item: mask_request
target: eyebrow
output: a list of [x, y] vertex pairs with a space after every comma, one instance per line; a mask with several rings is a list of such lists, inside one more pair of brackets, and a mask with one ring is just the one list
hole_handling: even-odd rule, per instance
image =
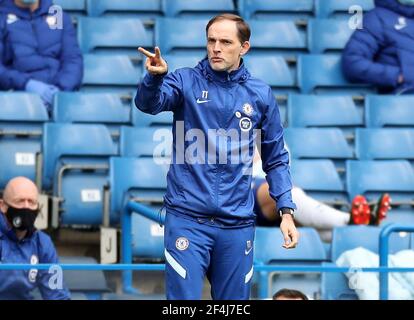
[[226, 41], [233, 42], [233, 40], [228, 38], [224, 38], [218, 39], [214, 37], [210, 36], [206, 38], [208, 39], [206, 40], [213, 40]]

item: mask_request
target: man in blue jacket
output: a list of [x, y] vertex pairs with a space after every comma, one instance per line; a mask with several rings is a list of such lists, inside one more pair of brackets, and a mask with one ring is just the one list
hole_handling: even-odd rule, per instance
[[[249, 50], [250, 27], [238, 16], [227, 13], [212, 18], [206, 26], [207, 42], [207, 57], [194, 68], [184, 68], [168, 74], [168, 67], [157, 46], [154, 54], [139, 47], [139, 51], [147, 56], [146, 67], [148, 73], [139, 86], [135, 100], [136, 106], [145, 113], [156, 114], [163, 111], [174, 111], [172, 162], [167, 177], [168, 188], [164, 200], [167, 212], [165, 226], [166, 288], [168, 299], [200, 299], [205, 274], [211, 283], [211, 292], [213, 299], [248, 299], [250, 294], [250, 282], [253, 272], [254, 215], [253, 211], [254, 199], [251, 189], [251, 168], [256, 139], [260, 141], [264, 170], [267, 174], [271, 196], [276, 200], [279, 214], [283, 216], [281, 226], [285, 241], [284, 248], [294, 248], [299, 240], [293, 217], [293, 211], [296, 207], [291, 198], [291, 184], [288, 153], [284, 146], [283, 134], [278, 107], [270, 87], [261, 81], [252, 77], [245, 67], [242, 58]], [[272, 248], [260, 248], [267, 251]]]
[[345, 77], [351, 81], [372, 84], [378, 87], [380, 93], [414, 93], [414, 0], [375, 0], [376, 8], [363, 15], [363, 28], [356, 30], [350, 39], [343, 52], [342, 67]]
[[32, 264], [34, 269], [26, 270], [0, 270], [0, 300], [4, 299], [11, 300], [23, 300], [34, 299], [30, 292], [38, 287], [43, 299], [65, 300], [70, 298], [69, 292], [62, 286], [63, 281], [61, 273], [55, 270], [39, 270], [35, 268], [35, 264], [58, 264], [58, 258], [53, 244], [49, 236], [42, 232], [35, 229], [34, 224], [39, 211], [38, 196], [38, 192], [36, 187], [33, 182], [26, 178], [22, 177], [18, 177], [9, 181], [4, 191], [3, 198], [0, 202], [0, 264]]
[[61, 15], [50, 8], [53, 4], [51, 0], [0, 0], [0, 90], [8, 90], [25, 91], [39, 94], [46, 106], [50, 109], [55, 93], [59, 91], [71, 91], [79, 89], [83, 74], [83, 66], [82, 55], [77, 41], [76, 32], [69, 16], [65, 13]]

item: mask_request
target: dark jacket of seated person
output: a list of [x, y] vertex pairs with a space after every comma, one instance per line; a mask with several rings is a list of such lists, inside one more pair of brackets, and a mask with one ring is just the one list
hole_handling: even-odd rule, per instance
[[345, 77], [351, 81], [371, 84], [377, 86], [380, 93], [414, 93], [414, 0], [375, 0], [376, 7], [372, 10], [363, 14], [363, 23], [362, 28], [355, 31], [344, 49], [342, 59], [342, 67]]
[[79, 89], [83, 75], [83, 61], [82, 54], [77, 41], [76, 31], [68, 14], [56, 10], [51, 0], [0, 0], [0, 90], [14, 90], [31, 92], [39, 94], [45, 104], [51, 106], [54, 94], [58, 91], [73, 91]]

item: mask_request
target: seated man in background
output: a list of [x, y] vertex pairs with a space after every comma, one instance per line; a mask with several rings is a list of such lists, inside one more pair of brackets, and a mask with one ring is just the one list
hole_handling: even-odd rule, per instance
[[[3, 199], [0, 202], [0, 264], [31, 264], [35, 266], [37, 264], [58, 264], [58, 259], [56, 251], [50, 237], [41, 231], [37, 231], [34, 225], [37, 216], [39, 212], [38, 191], [34, 183], [30, 180], [24, 177], [18, 177], [9, 181], [4, 191]], [[0, 270], [0, 300], [4, 299], [9, 300], [28, 300], [34, 297], [29, 293], [38, 287], [43, 299], [64, 300], [70, 299], [70, 294], [63, 286], [62, 273], [58, 274], [47, 270], [38, 270], [34, 268], [29, 270]]]
[[[309, 196], [299, 187], [293, 185], [292, 192], [292, 196], [297, 206], [295, 217], [296, 222], [299, 226], [310, 227], [317, 229], [323, 241], [331, 242], [332, 232], [333, 228], [352, 224], [379, 225], [386, 216], [389, 209], [391, 200], [389, 194], [383, 194], [376, 205], [370, 206], [367, 200], [364, 196], [358, 195], [353, 199], [350, 213], [341, 211], [327, 205]], [[253, 180], [253, 189], [255, 200], [254, 211], [256, 215], [256, 226], [276, 226], [280, 225], [280, 219], [276, 213], [276, 202], [270, 197], [268, 185], [265, 178], [265, 174], [261, 168], [262, 164], [259, 154], [256, 152], [254, 159], [252, 172]]]
[[393, 93], [397, 94], [408, 93], [414, 93], [414, 0], [375, 0], [376, 8], [363, 15], [363, 28], [355, 31], [350, 39], [343, 52], [342, 63], [343, 72], [348, 81], [365, 83], [377, 86], [379, 93]]
[[79, 89], [82, 81], [83, 71], [83, 64], [82, 55], [77, 41], [76, 32], [69, 15], [56, 13], [49, 9], [53, 4], [51, 0], [0, 0], [0, 90], [11, 90], [31, 92], [39, 95], [50, 113], [54, 95], [59, 91], [71, 91]]

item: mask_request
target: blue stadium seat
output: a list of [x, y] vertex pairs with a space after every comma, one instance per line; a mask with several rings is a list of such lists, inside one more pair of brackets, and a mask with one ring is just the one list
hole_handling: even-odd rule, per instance
[[367, 95], [366, 100], [365, 114], [366, 122], [366, 126], [375, 128], [382, 127], [389, 127], [393, 126], [398, 127], [414, 127], [414, 108], [412, 107], [414, 103], [414, 96], [410, 95], [402, 96], [370, 95]]
[[351, 198], [359, 194], [364, 194], [368, 196], [368, 193], [372, 193], [373, 197], [378, 196], [378, 194], [383, 192], [394, 193], [398, 193], [398, 195], [392, 196], [394, 203], [411, 201], [414, 190], [414, 170], [408, 161], [404, 160], [392, 160], [370, 161], [361, 161], [347, 160], [347, 189]]
[[342, 92], [346, 89], [351, 92], [363, 94], [371, 91], [367, 85], [355, 84], [348, 82], [343, 76], [341, 68], [341, 57], [338, 55], [311, 55], [300, 55], [298, 59], [298, 83], [302, 93], [315, 93], [326, 91], [334, 91], [338, 92], [338, 90]]
[[121, 129], [120, 148], [120, 156], [125, 157], [171, 157], [172, 135], [171, 128], [165, 127], [152, 127], [140, 128], [123, 126]]
[[[339, 227], [334, 229], [333, 232], [331, 252], [331, 259], [333, 263], [325, 264], [323, 266], [335, 266], [335, 262], [343, 252], [354, 249], [358, 247], [363, 247], [373, 252], [378, 254], [379, 250], [379, 236], [381, 229], [380, 227], [366, 226], [348, 226], [344, 227]], [[333, 273], [327, 272], [322, 274], [322, 299], [357, 299], [355, 292], [348, 287], [348, 280], [344, 274], [340, 273]], [[410, 236], [402, 236], [399, 234], [392, 234], [389, 242], [390, 246], [390, 255], [402, 250], [410, 248]]]
[[301, 160], [293, 159], [291, 165], [291, 172], [294, 185], [296, 185], [306, 190], [323, 191], [343, 191], [345, 190], [332, 161], [323, 159], [321, 160]]
[[84, 57], [84, 71], [83, 86], [92, 86], [105, 88], [113, 86], [123, 87], [128, 86], [134, 89], [141, 78], [141, 74], [138, 68], [135, 68], [134, 65], [128, 56], [121, 55], [117, 56], [109, 56], [86, 54]]
[[56, 5], [61, 6], [64, 11], [72, 15], [73, 15], [77, 16], [86, 15], [86, 5], [85, 0], [55, 0], [52, 2]]
[[132, 108], [133, 108], [132, 114], [133, 120], [133, 125], [137, 127], [151, 127], [155, 126], [157, 127], [162, 126], [171, 127], [173, 123], [173, 113], [171, 112], [162, 112], [156, 115], [153, 115], [147, 114], [139, 110], [133, 104]]
[[203, 0], [173, 0], [175, 1], [167, 0], [163, 0], [163, 11], [167, 17], [197, 17], [201, 16], [210, 18], [215, 15], [223, 12], [230, 13], [235, 11], [234, 4], [232, 0], [211, 0], [207, 1]]
[[36, 171], [36, 154], [40, 152], [41, 146], [41, 140], [43, 129], [43, 123], [49, 120], [48, 114], [39, 96], [33, 94], [21, 93], [6, 93], [4, 92], [0, 94], [0, 158], [0, 189], [3, 189], [9, 180], [16, 176], [24, 176], [35, 181]]
[[[394, 208], [388, 212], [387, 215], [386, 219], [382, 220], [381, 226], [384, 226], [388, 224], [395, 223], [401, 224], [404, 225], [414, 225], [414, 211], [412, 208], [407, 210], [408, 209], [404, 209]], [[414, 246], [414, 240], [412, 240], [412, 246]]]
[[124, 124], [131, 124], [131, 105], [123, 103], [122, 99], [119, 95], [109, 94], [70, 92], [61, 92], [56, 95], [53, 113], [53, 122], [87, 123]]
[[310, 52], [314, 54], [319, 54], [328, 51], [334, 50], [338, 51], [343, 49], [348, 41], [354, 30], [350, 29], [348, 25], [348, 20], [324, 19], [312, 19], [308, 21], [308, 47]]
[[353, 127], [363, 125], [363, 119], [362, 112], [359, 111], [355, 102], [351, 96], [333, 96], [307, 95], [291, 94], [288, 98], [288, 121], [289, 127]]
[[335, 167], [334, 163], [330, 160], [325, 159], [317, 160], [301, 160], [293, 159], [291, 163], [291, 171], [293, 184], [305, 190], [310, 195], [323, 202], [334, 205], [345, 205], [349, 202], [346, 194], [344, 185]]
[[[290, 265], [313, 266], [318, 265], [327, 260], [326, 252], [323, 244], [316, 230], [312, 228], [299, 228], [300, 238], [300, 242], [295, 250], [285, 250], [281, 245], [284, 241], [281, 232], [277, 228], [257, 227], [256, 230], [254, 246], [255, 246], [254, 259], [256, 265], [279, 265], [283, 266]], [[320, 291], [320, 274], [315, 274], [310, 275], [305, 273], [295, 272], [290, 273], [286, 272], [279, 273], [273, 272], [268, 275], [272, 278], [272, 287], [271, 294], [285, 286], [294, 289], [299, 289], [309, 296], [313, 297]], [[265, 273], [259, 272], [259, 298], [265, 298], [269, 297], [269, 291], [267, 287], [268, 278]]]
[[[63, 275], [64, 283], [71, 293], [71, 299], [76, 298], [80, 294], [85, 295], [87, 300], [101, 300], [103, 296], [111, 291], [109, 288], [104, 272], [101, 270], [87, 271], [89, 270], [64, 270]], [[59, 262], [63, 264], [99, 264], [93, 257], [60, 257]]]
[[268, 17], [274, 18], [278, 16], [282, 16], [284, 18], [294, 18], [298, 17], [309, 16], [313, 14], [313, 0], [280, 0], [276, 1], [272, 0], [238, 0], [238, 6], [240, 14], [246, 19]]
[[290, 70], [288, 65], [284, 58], [280, 56], [269, 56], [247, 55], [244, 59], [245, 65], [253, 77], [255, 77], [265, 82], [272, 87], [294, 87], [296, 82], [294, 76]]
[[84, 53], [89, 53], [101, 51], [106, 48], [106, 52], [114, 51], [116, 49], [129, 49], [137, 54], [136, 48], [139, 46], [144, 47], [153, 47], [153, 35], [147, 30], [145, 28], [141, 20], [137, 19], [103, 18], [97, 18], [83, 17], [78, 20], [78, 38], [81, 49]]
[[60, 92], [55, 96], [55, 100], [53, 112], [53, 118], [54, 122], [81, 123], [90, 123], [88, 124], [98, 123], [105, 124], [109, 129], [115, 141], [119, 136], [119, 127], [122, 125], [128, 125], [132, 124], [131, 109], [131, 101], [124, 102], [121, 96], [115, 94], [99, 93]]
[[252, 33], [250, 41], [252, 51], [256, 51], [258, 49], [270, 49], [274, 50], [281, 49], [306, 49], [306, 34], [292, 21], [283, 21], [261, 20], [250, 20], [248, 21]]
[[[354, 249], [358, 247], [363, 247], [377, 254], [379, 253], [379, 238], [381, 227], [367, 226], [357, 225], [359, 226], [347, 226], [334, 228], [333, 233], [331, 251], [331, 258], [332, 262], [335, 262], [343, 252]], [[399, 251], [411, 248], [410, 247], [410, 235], [405, 235], [401, 236], [398, 232], [391, 235], [390, 242], [389, 253], [393, 254]]]
[[353, 158], [353, 151], [347, 142], [344, 134], [340, 129], [334, 128], [288, 128], [284, 130], [284, 137], [290, 151], [291, 157], [296, 159], [305, 158], [321, 158], [342, 159]]
[[114, 15], [130, 15], [132, 14], [136, 16], [153, 18], [162, 15], [162, 5], [161, 0], [141, 0], [137, 1], [125, 0], [87, 0], [87, 10], [89, 16]]
[[390, 159], [414, 159], [414, 129], [356, 129], [356, 140], [355, 145], [357, 158], [361, 160]]
[[179, 50], [185, 50], [187, 55], [188, 52], [194, 52], [200, 54], [200, 55], [205, 54], [206, 48], [206, 39], [205, 28], [208, 20], [202, 19], [189, 19], [167, 18], [158, 18], [156, 21], [154, 30], [155, 42], [160, 47], [161, 53], [166, 54]]
[[298, 230], [302, 239], [295, 250], [286, 250], [281, 246], [284, 242], [282, 234], [278, 228], [261, 227], [257, 227], [255, 232], [255, 244], [254, 259], [256, 263], [267, 264], [294, 261], [298, 263], [316, 261], [322, 261], [327, 260], [325, 249], [317, 231], [315, 229], [306, 227], [300, 227]]
[[[103, 196], [102, 192], [108, 175], [108, 158], [116, 153], [115, 145], [111, 138], [109, 131], [104, 125], [67, 124], [51, 123], [44, 125], [44, 132], [42, 144], [43, 161], [42, 178], [43, 190], [49, 190], [53, 188], [53, 194], [57, 199], [64, 200], [59, 202], [59, 209], [64, 213], [59, 217], [61, 225], [100, 225], [102, 221]], [[58, 213], [54, 210], [52, 220], [52, 226], [58, 224]]]
[[[150, 206], [155, 210], [160, 209], [166, 189], [166, 177], [168, 169], [168, 165], [157, 165], [152, 158], [146, 158], [114, 157], [110, 159], [110, 174], [109, 181], [111, 193], [111, 200], [110, 204], [111, 214], [119, 218], [122, 210], [127, 201], [135, 200]], [[138, 214], [132, 214], [132, 247], [133, 255], [143, 258], [162, 259], [164, 255], [163, 231], [158, 224]]]
[[318, 18], [327, 18], [331, 16], [336, 16], [341, 15], [345, 17], [352, 17], [350, 16], [355, 13], [349, 13], [349, 8], [356, 5], [360, 6], [364, 11], [370, 10], [370, 9], [374, 8], [374, 0], [315, 0], [315, 13]]

